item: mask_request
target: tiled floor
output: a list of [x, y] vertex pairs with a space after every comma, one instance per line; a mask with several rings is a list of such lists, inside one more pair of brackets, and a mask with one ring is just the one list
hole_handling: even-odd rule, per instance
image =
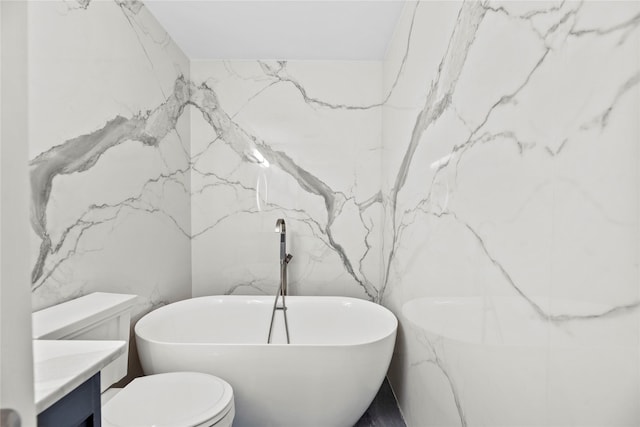
[[354, 427], [407, 427], [401, 415], [392, 391], [387, 379], [386, 378], [374, 400], [363, 416]]

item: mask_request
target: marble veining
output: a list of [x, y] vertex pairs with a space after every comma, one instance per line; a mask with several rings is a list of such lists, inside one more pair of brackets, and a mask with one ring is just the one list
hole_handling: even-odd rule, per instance
[[[417, 340], [427, 349], [426, 353], [427, 357], [411, 364], [413, 368], [418, 367], [423, 364], [430, 364], [436, 367], [445, 379], [450, 391], [451, 398], [453, 399], [459, 420], [461, 426], [465, 427], [468, 425], [462, 404], [460, 394], [454, 381], [450, 374], [449, 374], [445, 363], [438, 354], [435, 347], [441, 347], [441, 339], [430, 340], [424, 332], [425, 331], [415, 331]], [[439, 353], [443, 353], [442, 349]]]
[[[405, 11], [385, 65], [393, 69], [402, 58], [405, 76], [395, 83], [389, 75], [386, 85], [396, 87], [383, 112], [383, 192], [385, 204], [382, 293], [384, 302], [394, 310], [407, 330], [395, 357], [391, 380], [408, 423], [422, 425], [530, 424], [541, 425], [595, 424], [622, 425], [638, 423], [639, 412], [621, 402], [615, 413], [596, 408], [605, 388], [621, 390], [616, 402], [637, 398], [638, 340], [640, 293], [637, 268], [638, 128], [633, 125], [640, 100], [638, 85], [639, 10], [637, 4], [607, 4], [599, 2], [471, 2], [451, 4], [418, 3], [416, 17]], [[404, 316], [404, 308], [413, 300], [428, 296], [473, 296], [481, 298], [490, 314], [496, 298], [513, 295], [526, 306], [527, 320], [519, 325], [524, 342], [530, 341], [529, 360], [509, 346], [485, 349], [456, 341]], [[516, 363], [528, 366], [540, 376], [528, 379], [531, 393], [500, 393], [508, 384], [493, 366], [504, 358], [504, 379], [517, 375]], [[498, 310], [485, 333], [502, 332], [513, 319]], [[529, 328], [535, 325], [554, 337], [541, 347]], [[586, 392], [572, 374], [598, 384]], [[578, 301], [606, 302], [604, 306], [578, 308]], [[496, 400], [481, 395], [488, 386], [496, 390]], [[614, 366], [623, 353], [628, 358], [623, 367]], [[443, 52], [436, 60], [419, 52]], [[564, 362], [567, 356], [581, 361], [570, 367]], [[488, 372], [475, 382], [473, 370]], [[593, 348], [581, 341], [590, 336]], [[595, 356], [585, 356], [585, 344]], [[410, 47], [404, 57], [407, 33]], [[619, 373], [634, 372], [630, 378]]]
[[[143, 296], [137, 312], [190, 295], [189, 241], [190, 237], [189, 205], [189, 146], [188, 115], [184, 111], [190, 96], [188, 83], [189, 63], [140, 1], [89, 2], [61, 2], [29, 4], [30, 28], [30, 128], [31, 222], [33, 231], [32, 250], [32, 286], [35, 310], [96, 290], [134, 293]], [[76, 38], [79, 33], [87, 35], [82, 39]]]
[[[458, 16], [458, 20], [448, 46], [445, 55], [438, 68], [438, 73], [427, 95], [425, 107], [421, 110], [416, 119], [409, 144], [397, 173], [394, 184], [390, 192], [391, 219], [393, 224], [393, 230], [392, 247], [388, 255], [387, 276], [389, 271], [389, 265], [394, 257], [399, 227], [396, 227], [396, 214], [398, 194], [406, 183], [407, 176], [416, 150], [425, 130], [442, 115], [451, 102], [451, 95], [463, 66], [466, 55], [473, 40], [478, 27], [486, 11], [480, 3], [465, 3]], [[386, 275], [382, 289], [383, 293], [388, 279]], [[448, 164], [449, 159], [442, 167]]]
[[[32, 193], [32, 226], [42, 241], [37, 262], [32, 273], [32, 281], [37, 283], [43, 274], [44, 264], [49, 255], [58, 253], [65, 244], [65, 239], [78, 229], [75, 234], [77, 242], [87, 228], [96, 225], [94, 221], [85, 219], [91, 217], [93, 211], [118, 207], [118, 205], [93, 205], [73, 224], [64, 230], [59, 241], [53, 244], [47, 230], [46, 210], [51, 192], [53, 180], [59, 175], [83, 172], [95, 165], [105, 151], [126, 141], [138, 141], [150, 146], [156, 146], [170, 131], [175, 130], [176, 123], [189, 97], [188, 87], [184, 83], [184, 79], [180, 78], [176, 84], [176, 89], [172, 95], [164, 104], [142, 116], [137, 115], [129, 119], [119, 116], [107, 122], [104, 127], [92, 133], [72, 139], [52, 148], [38, 156], [30, 162]], [[154, 178], [145, 184], [157, 183], [160, 178], [167, 179], [179, 172], [173, 172], [172, 174]], [[132, 206], [139, 197], [132, 197], [118, 204]], [[188, 232], [178, 226], [184, 234]]]
[[[219, 137], [225, 141], [240, 158], [249, 163], [267, 163], [278, 168], [295, 180], [300, 189], [323, 200], [326, 213], [326, 222], [322, 223], [318, 220], [310, 217], [306, 220], [317, 232], [314, 237], [320, 238], [339, 256], [345, 269], [353, 279], [371, 299], [375, 298], [376, 290], [366, 277], [357, 271], [342, 245], [336, 240], [332, 227], [338, 215], [342, 213], [346, 203], [350, 201], [355, 202], [353, 198], [340, 191], [335, 191], [328, 185], [312, 173], [298, 165], [295, 160], [282, 151], [276, 150], [256, 136], [249, 134], [236, 123], [232, 119], [220, 106], [215, 94], [210, 88], [204, 84], [198, 87], [193, 87], [190, 103], [200, 111]], [[355, 203], [361, 213], [369, 207], [376, 199], [376, 195], [360, 204]], [[233, 184], [227, 180], [225, 184]], [[281, 68], [286, 64], [280, 63]], [[366, 257], [366, 252], [361, 256]], [[305, 102], [309, 102], [305, 96]], [[304, 89], [300, 92], [305, 94]], [[300, 89], [299, 84], [295, 86]]]
[[[426, 104], [417, 117], [408, 146], [390, 192], [389, 207], [393, 233], [387, 263], [386, 275], [382, 289], [383, 294], [389, 279], [390, 265], [393, 260], [400, 235], [408, 224], [401, 222], [396, 226], [397, 214], [398, 195], [405, 184], [414, 155], [424, 133], [452, 105], [452, 95], [479, 26], [487, 12], [502, 13], [511, 18], [528, 21], [541, 14], [561, 11], [561, 6], [556, 6], [549, 9], [531, 11], [522, 15], [513, 16], [502, 6], [486, 6], [480, 3], [464, 3], [461, 8], [444, 57], [439, 65], [437, 74], [426, 97]], [[521, 153], [526, 144], [518, 140], [516, 133], [507, 131], [492, 133], [486, 130], [486, 125], [494, 112], [502, 106], [512, 103], [528, 85], [532, 77], [541, 66], [553, 48], [547, 42], [557, 32], [566, 32], [567, 36], [579, 37], [588, 34], [606, 35], [613, 31], [630, 31], [640, 26], [640, 15], [636, 15], [625, 22], [603, 29], [575, 30], [575, 20], [569, 28], [561, 27], [580, 11], [581, 4], [576, 4], [575, 8], [563, 12], [559, 20], [552, 25], [543, 33], [530, 22], [534, 31], [546, 46], [529, 72], [522, 77], [522, 82], [513, 91], [503, 94], [490, 106], [479, 124], [471, 128], [468, 137], [463, 141], [456, 144], [443, 162], [437, 165], [431, 183], [432, 190], [440, 174], [447, 170], [450, 165], [457, 168], [467, 151], [477, 144], [487, 144], [499, 138], [507, 138], [516, 142]], [[482, 248], [485, 254], [500, 271], [517, 293], [527, 300], [538, 314], [546, 320], [564, 321], [576, 318], [565, 315], [551, 315], [545, 312], [522, 291], [499, 261], [492, 257], [478, 232], [462, 220], [453, 212], [442, 211], [438, 215], [451, 215], [472, 233]], [[596, 120], [605, 125], [608, 116], [622, 95], [639, 83], [637, 72], [621, 86], [613, 101]], [[405, 210], [400, 216], [410, 216], [413, 210], [421, 210], [431, 215], [432, 194], [429, 192], [414, 208]], [[588, 318], [601, 316], [638, 306], [638, 301], [613, 308], [605, 313], [582, 316]], [[548, 146], [544, 147], [551, 156], [558, 155], [569, 139], [564, 139], [555, 152]]]
[[[325, 132], [320, 126], [342, 126], [341, 122], [347, 123], [351, 115], [366, 114], [366, 125], [375, 126], [375, 119], [380, 115], [380, 102], [337, 102], [318, 98], [302, 83], [302, 79], [322, 76], [309, 65], [293, 63], [293, 67], [302, 77], [295, 77], [287, 61], [246, 63], [227, 62], [198, 63], [191, 103], [202, 116], [213, 139], [207, 142], [205, 132], [193, 131], [194, 148], [201, 144], [202, 149], [195, 148], [192, 169], [193, 209], [198, 210], [199, 199], [208, 200], [210, 192], [233, 191], [238, 197], [219, 209], [224, 212], [203, 216], [202, 224], [195, 219], [192, 239], [202, 241], [203, 252], [216, 251], [216, 238], [229, 226], [224, 222], [235, 221], [241, 216], [270, 217], [280, 212], [300, 223], [302, 227], [294, 228], [294, 238], [311, 238], [314, 246], [321, 245], [322, 251], [335, 258], [329, 262], [349, 277], [349, 282], [360, 289], [360, 294], [371, 300], [379, 300], [379, 294], [368, 263], [373, 263], [377, 255], [372, 239], [375, 232], [373, 210], [382, 204], [380, 189], [372, 185], [368, 193], [360, 194], [358, 177], [350, 187], [323, 179], [319, 173], [327, 176], [334, 162], [313, 164], [315, 171], [304, 164], [307, 158], [297, 145], [309, 138], [306, 144], [315, 146], [315, 134]], [[262, 123], [268, 111], [254, 109], [253, 105], [263, 99], [272, 99], [283, 111], [292, 108], [312, 127], [307, 132], [311, 137], [296, 129], [284, 136], [292, 142], [281, 142], [248, 130], [254, 122]], [[218, 291], [227, 294], [228, 290], [270, 292], [253, 271], [231, 277], [231, 283]], [[380, 139], [358, 141], [359, 135], [346, 135], [357, 149], [377, 150]], [[220, 99], [219, 94], [230, 93], [226, 85], [247, 91], [245, 101]], [[194, 289], [198, 294], [200, 269], [199, 265], [200, 242], [194, 245]], [[233, 151], [233, 162], [239, 166], [231, 170], [221, 163], [231, 160], [211, 153], [222, 154], [222, 143]], [[287, 116], [279, 116], [273, 119], [272, 126], [285, 128], [292, 124]], [[273, 197], [260, 187], [287, 186], [290, 195], [280, 191]], [[346, 225], [359, 233], [360, 244], [349, 241]], [[340, 138], [351, 129], [333, 131], [333, 137]], [[292, 273], [294, 285], [302, 282], [294, 268]], [[336, 73], [340, 66], [326, 66], [330, 72]], [[379, 138], [375, 131], [366, 129], [375, 138]], [[292, 147], [293, 152], [275, 146]], [[320, 260], [309, 259], [311, 266]], [[331, 151], [325, 151], [322, 156], [331, 155]], [[306, 254], [293, 254], [299, 259]], [[365, 165], [369, 171], [374, 165]], [[256, 89], [243, 89], [245, 85]], [[361, 85], [369, 91], [372, 87]], [[349, 167], [346, 162], [339, 167]], [[243, 77], [250, 72], [252, 77]], [[348, 64], [341, 67], [348, 70]], [[337, 143], [329, 140], [331, 146]]]

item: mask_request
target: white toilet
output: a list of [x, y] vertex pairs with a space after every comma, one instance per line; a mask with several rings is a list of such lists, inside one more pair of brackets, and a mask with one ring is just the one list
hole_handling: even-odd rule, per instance
[[192, 372], [176, 372], [153, 375], [137, 378], [122, 389], [109, 388], [126, 375], [131, 311], [137, 297], [133, 295], [102, 293], [94, 293], [33, 313], [33, 339], [119, 340], [127, 342], [127, 351], [121, 356], [101, 371], [102, 413], [102, 426], [107, 427], [144, 427], [148, 426], [167, 427], [231, 427], [235, 412], [232, 386], [221, 379], [208, 374]]

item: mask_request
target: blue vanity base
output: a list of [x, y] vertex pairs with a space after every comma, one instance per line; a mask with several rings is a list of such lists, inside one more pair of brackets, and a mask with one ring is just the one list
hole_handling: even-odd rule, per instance
[[53, 405], [38, 415], [37, 424], [40, 427], [101, 427], [100, 373], [97, 373]]

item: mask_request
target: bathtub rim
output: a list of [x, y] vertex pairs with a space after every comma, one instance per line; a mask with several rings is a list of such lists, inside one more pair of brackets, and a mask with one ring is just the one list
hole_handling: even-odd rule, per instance
[[274, 348], [289, 347], [322, 348], [330, 348], [334, 347], [339, 348], [373, 345], [391, 338], [396, 339], [399, 323], [397, 316], [388, 308], [380, 304], [367, 300], [352, 297], [334, 296], [309, 296], [287, 295], [287, 300], [323, 299], [328, 300], [333, 299], [340, 300], [344, 300], [358, 304], [371, 304], [376, 306], [375, 310], [379, 310], [392, 320], [392, 327], [388, 333], [382, 334], [377, 338], [369, 341], [356, 341], [349, 343], [331, 343], [325, 344], [303, 343], [294, 343], [290, 344], [284, 343], [236, 343], [214, 342], [180, 342], [166, 341], [148, 338], [139, 333], [139, 325], [146, 318], [157, 311], [170, 306], [195, 300], [218, 298], [240, 300], [250, 298], [258, 298], [265, 299], [272, 304], [269, 300], [273, 300], [275, 296], [265, 295], [208, 295], [190, 298], [170, 303], [157, 308], [143, 315], [136, 323], [133, 329], [136, 340], [140, 339], [152, 344], [157, 345], [196, 346], [251, 347], [257, 346]]

